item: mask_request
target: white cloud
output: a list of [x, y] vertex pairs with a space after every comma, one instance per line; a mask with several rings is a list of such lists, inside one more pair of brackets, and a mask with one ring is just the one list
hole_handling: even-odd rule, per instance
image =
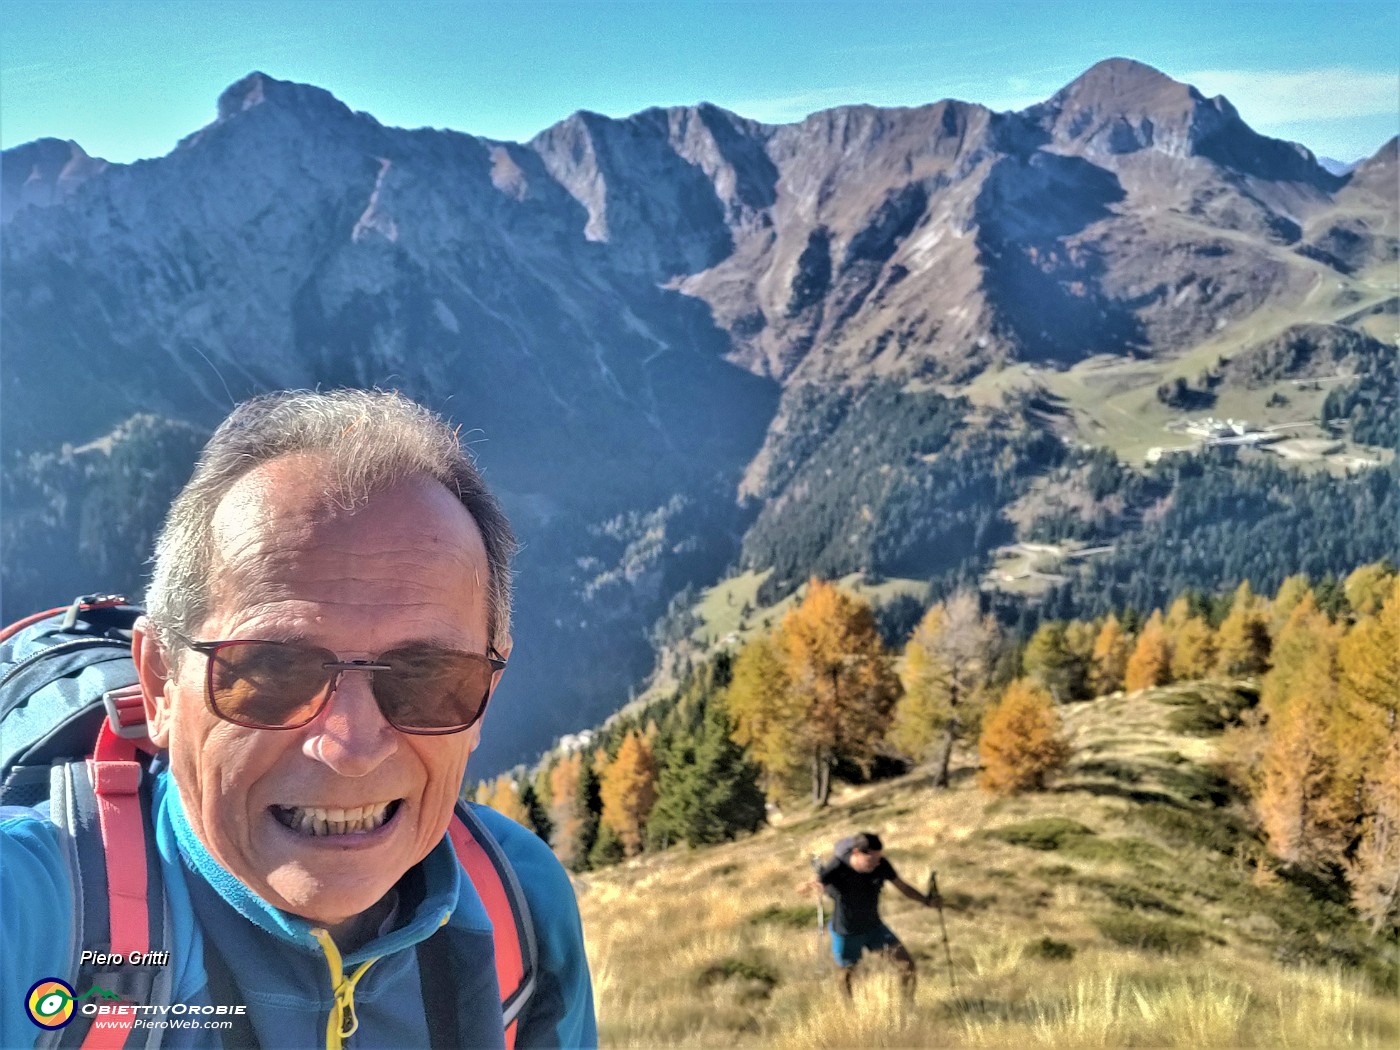
[[1400, 74], [1366, 71], [1342, 67], [1295, 71], [1258, 71], [1210, 69], [1174, 74], [1174, 78], [1194, 85], [1206, 96], [1225, 95], [1247, 122], [1256, 127], [1313, 120], [1344, 119], [1395, 114], [1400, 120]]

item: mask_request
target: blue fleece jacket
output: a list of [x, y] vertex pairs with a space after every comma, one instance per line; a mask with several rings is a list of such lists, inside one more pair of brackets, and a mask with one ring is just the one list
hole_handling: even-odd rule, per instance
[[[170, 964], [173, 968], [174, 1003], [233, 1006], [237, 1003], [214, 1003], [205, 966], [206, 937], [225, 960], [262, 1049], [325, 1047], [327, 1018], [334, 1007], [331, 963], [307, 921], [277, 910], [255, 895], [211, 857], [190, 828], [167, 771], [155, 778], [153, 823], [171, 915]], [[346, 1042], [347, 1049], [426, 1047], [429, 1042], [416, 947], [430, 935], [445, 937], [452, 965], [457, 1030], [464, 1046], [500, 1047], [504, 1044], [489, 917], [446, 839], [400, 881], [398, 914], [377, 938], [342, 959], [346, 976], [374, 958], [353, 991], [353, 1005], [358, 1027]], [[0, 808], [0, 1048], [32, 1047], [41, 1031], [26, 1014], [27, 991], [40, 979], [58, 976], [72, 984], [78, 972], [70, 951], [75, 903], [67, 878], [60, 831], [40, 809]], [[516, 1047], [592, 1047], [597, 1041], [590, 981], [576, 904], [569, 879], [547, 846], [529, 831], [485, 807], [473, 807], [512, 862], [532, 912], [539, 948], [537, 988], [520, 1019]], [[220, 1033], [207, 1027], [168, 1028], [163, 1045], [174, 1048], [221, 1047]]]

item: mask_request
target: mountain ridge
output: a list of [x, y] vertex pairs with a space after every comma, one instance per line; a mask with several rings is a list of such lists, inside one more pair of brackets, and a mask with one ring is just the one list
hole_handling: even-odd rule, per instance
[[[686, 587], [708, 586], [740, 558], [744, 536], [770, 503], [810, 522], [815, 479], [846, 471], [821, 431], [875, 383], [948, 394], [1032, 368], [1057, 375], [1109, 357], [1151, 388], [1220, 332], [1260, 342], [1299, 322], [1329, 323], [1375, 304], [1400, 237], [1384, 182], [1394, 167], [1394, 141], [1346, 179], [1333, 180], [1303, 151], [1254, 135], [1230, 108], [1139, 64], [1111, 59], [1037, 107], [1010, 114], [951, 99], [911, 108], [833, 107], [787, 125], [762, 124], [709, 104], [649, 109], [622, 120], [580, 111], [520, 144], [449, 131], [389, 128], [319, 89], [252, 72], [221, 93], [215, 118], [164, 157], [121, 166], [88, 157], [77, 144], [45, 139], [4, 152], [3, 310], [3, 470], [18, 496], [5, 542], [22, 545], [82, 496], [56, 490], [108, 462], [89, 459], [72, 475], [61, 448], [86, 445], [141, 413], [206, 431], [239, 399], [273, 387], [393, 385], [487, 435], [476, 451], [528, 543], [522, 563], [522, 631], [574, 671], [524, 681], [538, 733], [556, 735], [595, 721], [647, 673], [653, 654], [642, 633]], [[992, 397], [975, 411], [1070, 443], [1095, 441], [1094, 420], [1032, 413]], [[107, 561], [20, 564], [7, 557], [7, 602], [70, 601], [34, 589]], [[930, 491], [917, 456], [889, 467], [901, 492]], [[844, 572], [854, 550], [833, 515], [827, 554]], [[968, 527], [979, 544], [1005, 530], [988, 505]], [[591, 656], [597, 633], [617, 641], [618, 657], [602, 668]], [[1033, 435], [1012, 460], [1041, 463], [1043, 441]], [[945, 539], [933, 534], [890, 548], [936, 551]], [[132, 588], [141, 570], [131, 564], [109, 589]], [[978, 463], [996, 462], [993, 448], [977, 445]], [[1127, 94], [1114, 117], [1110, 84]], [[918, 435], [918, 455], [944, 455]]]

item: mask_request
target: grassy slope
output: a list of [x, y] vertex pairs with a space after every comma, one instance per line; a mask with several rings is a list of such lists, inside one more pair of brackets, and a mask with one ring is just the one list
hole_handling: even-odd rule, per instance
[[[1227, 358], [1301, 323], [1339, 323], [1396, 295], [1394, 267], [1379, 267], [1347, 277], [1296, 253], [1278, 247], [1274, 254], [1307, 282], [1308, 290], [1302, 297], [1280, 299], [1228, 325], [1190, 349], [1175, 356], [1143, 360], [1097, 355], [1061, 372], [1024, 364], [981, 375], [961, 391], [978, 403], [996, 404], [1005, 392], [1038, 384], [1060, 400], [1069, 414], [1075, 439], [1112, 448], [1127, 463], [1140, 463], [1150, 446], [1188, 445], [1189, 441], [1162, 428], [1172, 419], [1205, 416], [1244, 418], [1265, 426], [1316, 418], [1327, 390], [1305, 390], [1289, 380], [1254, 390], [1226, 387], [1218, 391], [1217, 403], [1208, 410], [1184, 412], [1163, 405], [1154, 397], [1157, 385], [1180, 376], [1191, 382], [1223, 356]], [[1356, 325], [1384, 342], [1397, 340], [1394, 316], [1370, 316]], [[1286, 406], [1269, 407], [1266, 403], [1276, 391], [1289, 399]], [[1211, 229], [1212, 236], [1230, 236], [1227, 232]]]
[[[610, 1046], [1295, 1046], [1393, 1046], [1400, 1042], [1400, 1001], [1379, 990], [1384, 964], [1340, 906], [1323, 902], [1257, 865], [1263, 851], [1211, 765], [1218, 737], [1205, 735], [1228, 688], [1196, 685], [1107, 698], [1065, 709], [1076, 750], [1071, 769], [1052, 792], [1000, 801], [977, 792], [965, 763], [952, 791], [934, 792], [925, 773], [843, 792], [824, 814], [796, 813], [745, 841], [703, 851], [674, 850], [583, 877], [579, 898], [593, 966], [603, 1043]], [[950, 993], [936, 913], [887, 892], [883, 914], [919, 961], [921, 980], [913, 1006], [903, 1008], [891, 972], [871, 965], [851, 1007], [836, 998], [827, 944], [816, 937], [814, 901], [799, 894], [810, 854], [828, 850], [833, 839], [862, 827], [885, 835], [890, 858], [907, 881], [921, 886], [934, 864], [945, 896], [957, 994]]]
[[[757, 633], [767, 633], [777, 626], [788, 609], [805, 597], [806, 585], [801, 586], [789, 596], [770, 606], [757, 606], [757, 591], [769, 574], [747, 571], [737, 576], [728, 578], [705, 591], [693, 610], [702, 622], [690, 638], [706, 650], [747, 642]], [[905, 593], [923, 600], [927, 591], [926, 581], [893, 577], [884, 579], [879, 583], [869, 583], [859, 572], [842, 577], [835, 581], [842, 589], [877, 606]], [[743, 612], [745, 605], [752, 607], [748, 615]], [[737, 636], [726, 643], [731, 634]]]

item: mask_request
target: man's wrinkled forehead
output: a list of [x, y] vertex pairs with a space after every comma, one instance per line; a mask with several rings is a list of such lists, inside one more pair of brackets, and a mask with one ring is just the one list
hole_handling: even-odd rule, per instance
[[210, 523], [213, 546], [211, 596], [217, 608], [277, 597], [282, 583], [311, 555], [332, 555], [348, 545], [348, 534], [358, 527], [378, 527], [383, 537], [383, 558], [413, 559], [433, 550], [445, 550], [470, 564], [483, 596], [487, 587], [486, 552], [480, 533], [470, 514], [442, 484], [428, 477], [409, 477], [390, 487], [353, 501], [332, 483], [328, 466], [321, 457], [299, 453], [262, 464], [237, 480], [221, 500]]
[[229, 586], [246, 587], [254, 582], [246, 578], [248, 565], [255, 564], [276, 576], [275, 558], [312, 545], [340, 511], [317, 479], [318, 462], [306, 456], [293, 456], [263, 464], [239, 478], [219, 502], [210, 524], [213, 547], [211, 592], [216, 600], [229, 596]]

